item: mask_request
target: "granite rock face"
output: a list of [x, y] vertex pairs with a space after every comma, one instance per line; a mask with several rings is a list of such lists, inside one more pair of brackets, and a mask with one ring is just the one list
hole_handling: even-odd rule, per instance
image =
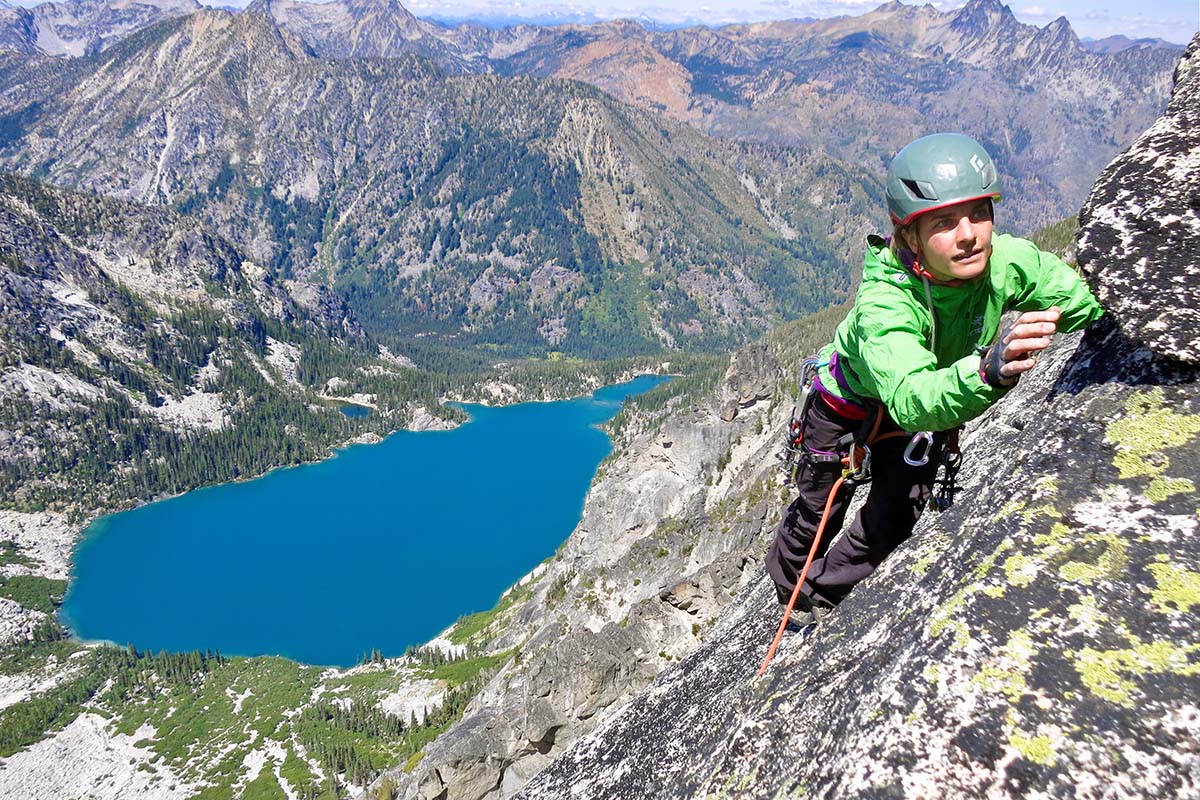
[[1096, 286], [1101, 301], [1112, 310], [1124, 334], [1155, 352], [1193, 364], [1200, 363], [1200, 40], [1193, 40], [1176, 69], [1176, 89], [1165, 114], [1102, 174], [1083, 209], [1080, 220], [1085, 229], [1079, 252], [1079, 261]]
[[[964, 491], [950, 512], [923, 516], [915, 533], [820, 626], [787, 636], [765, 676], [756, 677], [779, 615], [769, 581], [757, 578], [728, 606], [702, 646], [657, 678], [646, 692], [574, 745], [521, 791], [522, 798], [1030, 797], [1195, 797], [1200, 790], [1200, 560], [1195, 479], [1200, 470], [1200, 394], [1196, 389], [1195, 330], [1184, 327], [1195, 303], [1175, 253], [1196, 253], [1200, 231], [1175, 221], [1194, 213], [1195, 204], [1169, 198], [1195, 198], [1197, 182], [1188, 157], [1193, 126], [1178, 124], [1173, 138], [1160, 120], [1145, 150], [1134, 147], [1104, 174], [1089, 202], [1083, 252], [1108, 249], [1102, 264], [1088, 262], [1093, 287], [1110, 302], [1111, 314], [1083, 334], [1063, 336], [1012, 394], [973, 424], [964, 439]], [[1200, 88], [1195, 41], [1184, 60], [1168, 119]], [[1132, 204], [1144, 210], [1119, 249], [1102, 247], [1104, 232]], [[1161, 287], [1153, 306], [1111, 301], [1139, 276]], [[1166, 338], [1154, 338], [1156, 319], [1171, 320]], [[1162, 252], [1163, 231], [1173, 243]]]
[[782, 373], [778, 359], [766, 343], [760, 343], [742, 349], [735, 354], [727, 371], [722, 386], [722, 420], [733, 421], [740, 408], [750, 406], [759, 401], [769, 399], [774, 392]]

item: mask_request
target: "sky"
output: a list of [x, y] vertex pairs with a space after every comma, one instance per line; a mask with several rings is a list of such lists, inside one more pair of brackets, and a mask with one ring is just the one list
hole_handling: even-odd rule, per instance
[[[633, 18], [668, 26], [699, 24], [715, 26], [739, 22], [859, 15], [879, 6], [882, 0], [402, 0], [401, 4], [418, 16], [448, 21], [471, 19], [493, 24], [523, 21], [541, 22], [585, 22], [622, 18]], [[1119, 34], [1134, 38], [1159, 38], [1186, 45], [1200, 27], [1200, 0], [1012, 0], [1006, 3], [1020, 21], [1041, 27], [1064, 15], [1079, 37], [1097, 39]], [[243, 7], [251, 0], [198, 0], [208, 6]], [[966, 0], [932, 0], [931, 4], [943, 12], [962, 6]], [[7, 0], [11, 5], [34, 6], [43, 0]]]
[[[449, 19], [483, 18], [500, 19], [558, 19], [583, 20], [628, 17], [651, 20], [670, 25], [699, 23], [713, 25], [750, 21], [862, 14], [878, 6], [883, 0], [518, 0], [516, 0], [400, 0], [416, 16]], [[1186, 44], [1200, 27], [1200, 0], [1015, 0], [1006, 3], [1020, 21], [1042, 27], [1060, 16], [1066, 16], [1078, 36], [1098, 39], [1121, 33], [1132, 38], [1151, 37]], [[937, 0], [931, 4], [945, 12], [964, 4], [960, 0]]]

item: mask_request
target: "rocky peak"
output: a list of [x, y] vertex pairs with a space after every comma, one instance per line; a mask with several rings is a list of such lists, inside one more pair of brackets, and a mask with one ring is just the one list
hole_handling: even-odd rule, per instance
[[[146, 47], [142, 41], [127, 49], [114, 50], [114, 59], [124, 62], [123, 70], [138, 70], [130, 61], [140, 62], [146, 80], [168, 79], [173, 80], [184, 79], [192, 85], [198, 75], [214, 75], [221, 65], [235, 59], [244, 60], [245, 68], [222, 77], [248, 81], [262, 79], [255, 72], [255, 66], [276, 62], [291, 62], [310, 58], [313, 54], [304, 42], [289, 32], [280, 28], [270, 16], [257, 10], [238, 13], [214, 9], [205, 9], [179, 21], [176, 25], [159, 30], [152, 46]], [[161, 56], [169, 52], [173, 69], [163, 70]], [[186, 79], [181, 68], [184, 63], [188, 65]]]
[[486, 70], [486, 65], [481, 65], [478, 70], [471, 68], [472, 57], [465, 57], [457, 51], [468, 45], [450, 46], [438, 36], [445, 32], [440, 26], [417, 19], [398, 0], [337, 0], [327, 3], [305, 2], [301, 0], [264, 0], [262, 7], [278, 24], [301, 38], [322, 56], [340, 58], [356, 56], [379, 57], [397, 57], [409, 53], [416, 53], [434, 61], [444, 69], [456, 73]]
[[996, 0], [973, 0], [950, 16], [948, 29], [952, 36], [960, 38], [959, 56], [972, 63], [979, 63], [996, 59], [1000, 65], [1010, 61], [1024, 43], [1036, 34], [1037, 28], [1020, 23], [1012, 13], [1010, 8]]
[[645, 36], [647, 32], [646, 28], [639, 20], [623, 18], [599, 23], [597, 23], [597, 27], [607, 35], [630, 38], [640, 38]]
[[32, 12], [27, 9], [5, 5], [0, 8], [0, 50], [11, 50], [24, 53], [36, 53], [41, 52], [37, 45], [37, 22]]
[[998, 23], [1006, 23], [1010, 20], [1016, 21], [1011, 9], [998, 0], [969, 0], [954, 16], [953, 25], [962, 29], [973, 29], [979, 32], [994, 26]]
[[1072, 60], [1084, 52], [1081, 42], [1065, 17], [1060, 17], [1043, 28], [1037, 30], [1029, 41], [1024, 55], [1033, 70], [1044, 73], [1056, 70], [1070, 72]]
[[414, 36], [423, 36], [428, 34], [418, 19], [396, 0], [345, 0], [345, 5], [352, 15], [361, 20], [369, 17], [384, 20], [389, 24]]
[[1036, 38], [1047, 43], [1052, 43], [1057, 46], [1074, 49], [1082, 45], [1066, 17], [1060, 16], [1040, 30]]
[[1082, 41], [1082, 46], [1090, 52], [1099, 53], [1115, 53], [1130, 49], [1157, 49], [1182, 50], [1183, 46], [1157, 38], [1147, 38], [1131, 39], [1123, 35], [1116, 35], [1097, 40], [1090, 40], [1086, 39]]

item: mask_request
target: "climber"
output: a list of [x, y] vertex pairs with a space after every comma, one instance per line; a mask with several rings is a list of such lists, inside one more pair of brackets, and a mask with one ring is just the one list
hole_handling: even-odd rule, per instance
[[[841, 527], [856, 480], [848, 480], [830, 501], [826, 525], [792, 612], [792, 621], [802, 626], [821, 618], [908, 536], [929, 499], [940, 458], [953, 431], [1003, 397], [1023, 373], [1031, 369], [1055, 332], [1081, 330], [1104, 312], [1073, 268], [1026, 240], [993, 232], [994, 206], [1001, 198], [1001, 185], [992, 159], [975, 140], [960, 134], [939, 133], [914, 140], [895, 156], [886, 175], [886, 201], [894, 228], [891, 238], [868, 237], [862, 282], [850, 312], [817, 357], [807, 404], [796, 424], [802, 446], [795, 476], [800, 495], [786, 508], [767, 556], [767, 567], [782, 604], [789, 602], [834, 485], [844, 470], [839, 458], [853, 437], [870, 449], [870, 493], [841, 539], [829, 544]], [[1007, 310], [1025, 312], [1001, 332], [1001, 316]], [[858, 483], [865, 482], [865, 469], [856, 463]], [[874, 426], [873, 444], [864, 441]]]

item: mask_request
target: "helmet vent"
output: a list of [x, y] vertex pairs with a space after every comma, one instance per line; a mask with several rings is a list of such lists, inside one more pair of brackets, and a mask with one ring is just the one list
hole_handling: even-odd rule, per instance
[[994, 165], [989, 158], [982, 172], [982, 189], [988, 189], [996, 181], [997, 177]]
[[939, 199], [936, 191], [930, 183], [925, 181], [910, 179], [900, 179], [903, 184], [914, 197], [926, 200], [935, 201]]

